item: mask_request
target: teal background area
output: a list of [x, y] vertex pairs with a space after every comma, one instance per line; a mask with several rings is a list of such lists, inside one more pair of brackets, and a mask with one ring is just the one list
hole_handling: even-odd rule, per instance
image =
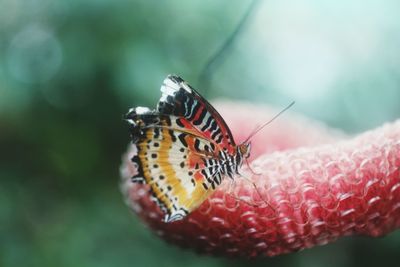
[[209, 99], [222, 98], [283, 107], [295, 99], [294, 110], [351, 133], [361, 132], [400, 117], [400, 20], [398, 14], [400, 3], [395, 0], [373, 1], [259, 1], [243, 29], [213, 69], [208, 83], [198, 79], [204, 67], [236, 28], [251, 2], [235, 0], [155, 1], [102, 0], [98, 1], [2, 0], [0, 7], [0, 266], [97, 266], [244, 266], [250, 263], [254, 266], [397, 266], [400, 259], [400, 235], [398, 231], [382, 238], [348, 237], [328, 245], [270, 259], [228, 259], [203, 256], [177, 248], [158, 239], [133, 216], [124, 204], [118, 187], [121, 158], [129, 141], [127, 127], [121, 118], [129, 108], [137, 105], [154, 107], [160, 95], [159, 88], [164, 77], [171, 72], [181, 75]]

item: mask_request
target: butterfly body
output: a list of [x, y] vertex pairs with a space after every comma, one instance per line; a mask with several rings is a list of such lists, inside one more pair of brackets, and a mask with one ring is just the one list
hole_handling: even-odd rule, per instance
[[238, 173], [244, 158], [249, 156], [250, 150], [249, 142], [236, 145], [229, 129], [225, 122], [216, 110], [197, 92], [178, 76], [169, 75], [165, 80], [161, 88], [162, 95], [156, 109], [152, 110], [142, 107], [137, 107], [130, 110], [126, 116], [126, 119], [130, 125], [132, 141], [137, 146], [137, 155], [132, 158], [138, 169], [138, 174], [132, 177], [132, 181], [149, 184], [153, 195], [153, 199], [166, 214], [164, 221], [170, 222], [182, 219], [201, 204], [222, 182], [226, 176], [232, 179]]

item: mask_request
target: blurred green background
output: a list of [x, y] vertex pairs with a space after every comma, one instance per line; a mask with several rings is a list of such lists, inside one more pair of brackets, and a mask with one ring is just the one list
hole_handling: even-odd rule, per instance
[[[160, 94], [159, 87], [164, 77], [170, 73], [178, 73], [195, 86], [207, 84], [207, 88], [198, 88], [210, 99], [220, 97], [283, 106], [296, 99], [296, 111], [352, 133], [363, 131], [399, 117], [400, 113], [400, 19], [398, 14], [400, 2], [396, 0], [374, 1], [259, 1], [239, 35], [213, 68], [207, 83], [198, 78], [207, 63], [235, 29], [251, 2], [235, 0], [213, 1], [209, 0], [183, 1], [76, 0], [66, 1], [40, 0], [0, 0], [0, 266], [241, 266], [249, 263], [244, 260], [231, 260], [202, 256], [168, 245], [151, 234], [125, 207], [118, 188], [120, 161], [129, 141], [127, 129], [121, 117], [132, 105], [155, 106]], [[251, 260], [253, 266], [393, 266], [400, 261], [400, 232], [395, 232], [381, 239], [345, 238], [333, 244], [271, 259]]]

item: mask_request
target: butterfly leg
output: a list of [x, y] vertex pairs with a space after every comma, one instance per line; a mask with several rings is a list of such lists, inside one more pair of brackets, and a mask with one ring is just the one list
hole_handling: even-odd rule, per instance
[[[263, 202], [272, 209], [275, 210], [275, 209], [269, 202], [265, 200], [258, 188], [257, 186], [252, 180], [240, 173], [239, 174], [241, 177], [242, 178], [249, 183], [250, 183], [258, 195], [259, 197], [262, 201]], [[257, 206], [260, 206], [258, 205], [254, 204]]]
[[241, 198], [236, 196], [233, 192], [233, 190], [235, 186], [235, 180], [231, 178], [227, 194], [234, 199], [239, 202], [242, 202], [246, 204], [247, 205], [254, 207], [257, 207], [260, 206], [253, 203], [252, 203]]

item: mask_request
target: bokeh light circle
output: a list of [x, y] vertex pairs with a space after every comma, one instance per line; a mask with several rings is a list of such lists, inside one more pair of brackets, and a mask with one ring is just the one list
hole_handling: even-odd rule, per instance
[[36, 25], [29, 25], [15, 35], [10, 44], [6, 52], [6, 65], [12, 77], [19, 81], [27, 83], [39, 83], [48, 81], [50, 79], [56, 74], [60, 67], [62, 62], [62, 51], [60, 43], [51, 31], [42, 26]]

